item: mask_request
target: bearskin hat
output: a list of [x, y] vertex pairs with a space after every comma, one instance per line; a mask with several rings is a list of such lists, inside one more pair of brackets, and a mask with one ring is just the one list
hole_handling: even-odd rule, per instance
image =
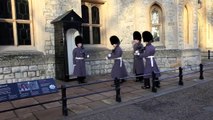
[[142, 34], [143, 40], [144, 42], [148, 42], [153, 41], [153, 37], [151, 33], [148, 31], [144, 31]]
[[80, 36], [76, 36], [75, 39], [75, 44], [77, 47], [77, 44], [82, 43], [83, 43], [83, 39], [82, 36], [78, 35]]
[[119, 44], [120, 42], [120, 41], [118, 37], [114, 35], [115, 36], [112, 36], [110, 37], [110, 41], [112, 45], [115, 44]]
[[141, 36], [140, 32], [136, 31], [133, 33], [133, 40], [137, 40], [141, 41]]

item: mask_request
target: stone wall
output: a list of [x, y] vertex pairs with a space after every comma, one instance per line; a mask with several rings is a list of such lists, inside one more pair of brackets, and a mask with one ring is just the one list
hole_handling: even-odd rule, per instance
[[39, 79], [51, 78], [55, 76], [54, 65], [54, 56], [48, 55], [43, 55], [43, 53], [39, 52], [23, 51], [21, 52], [9, 52], [1, 53], [0, 56], [0, 84], [16, 82], [32, 80]]

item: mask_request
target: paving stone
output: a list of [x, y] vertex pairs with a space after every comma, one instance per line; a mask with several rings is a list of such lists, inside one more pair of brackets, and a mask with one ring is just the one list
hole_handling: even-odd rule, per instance
[[83, 105], [78, 105], [70, 104], [69, 106], [68, 104], [68, 109], [73, 112], [77, 114], [82, 113], [88, 112], [93, 110], [88, 107], [89, 106]]
[[33, 98], [24, 98], [26, 99], [21, 99], [10, 102], [12, 103], [14, 107], [26, 106], [29, 105], [36, 104], [39, 102], [37, 101]]
[[114, 91], [110, 91], [108, 92], [101, 93], [99, 94], [103, 95], [107, 97], [111, 97], [116, 95], [116, 92]]
[[111, 97], [113, 98], [110, 98], [102, 100], [104, 103], [111, 105], [117, 104], [116, 99], [115, 101], [115, 97]]
[[46, 109], [53, 108], [57, 107], [62, 106], [61, 103], [57, 102], [54, 102], [52, 103], [45, 104], [43, 105]]
[[80, 104], [89, 103], [93, 101], [89, 99], [84, 97], [80, 97], [80, 98], [71, 99], [67, 100], [67, 104]]
[[128, 93], [123, 94], [121, 96], [122, 102], [129, 101], [133, 99], [140, 98], [140, 95], [136, 94]]
[[63, 115], [62, 114], [62, 108], [60, 107], [56, 107], [58, 108], [52, 108], [39, 111], [36, 111], [32, 113], [37, 117], [35, 118], [38, 118], [40, 120], [60, 120]]
[[100, 94], [93, 94], [95, 95], [85, 96], [85, 97], [91, 100], [95, 101], [105, 99], [106, 97]]
[[9, 109], [13, 108], [12, 104], [9, 102], [4, 102], [0, 103], [0, 111], [3, 110]]
[[15, 119], [17, 117], [13, 111], [9, 111], [9, 112], [0, 113], [0, 119], [2, 120]]
[[24, 116], [25, 114], [32, 113], [32, 112], [37, 111], [44, 110], [44, 107], [40, 106], [33, 106], [35, 107], [31, 107], [20, 109], [15, 110], [15, 112], [17, 115], [18, 116]]
[[94, 110], [100, 108], [105, 108], [103, 107], [107, 106], [107, 104], [101, 101], [95, 101], [93, 102], [85, 104], [90, 108]]
[[55, 93], [57, 94], [51, 94], [45, 95], [34, 97], [36, 100], [36, 101], [40, 102], [44, 102], [52, 100], [56, 100], [61, 99], [61, 95], [60, 97], [59, 94]]

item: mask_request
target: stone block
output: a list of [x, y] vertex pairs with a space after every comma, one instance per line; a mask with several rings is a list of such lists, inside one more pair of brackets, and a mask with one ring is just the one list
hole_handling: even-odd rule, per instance
[[19, 67], [12, 67], [12, 73], [20, 72], [21, 70], [21, 68]]
[[3, 72], [4, 74], [11, 73], [11, 67], [5, 67], [4, 69], [3, 67]]
[[4, 79], [10, 79], [15, 78], [14, 74], [10, 73], [12, 74], [6, 74], [4, 77]]

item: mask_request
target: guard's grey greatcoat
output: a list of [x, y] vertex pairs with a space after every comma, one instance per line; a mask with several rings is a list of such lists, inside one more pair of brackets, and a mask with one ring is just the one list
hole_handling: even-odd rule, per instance
[[[134, 54], [133, 68], [133, 72], [138, 75], [140, 74], [140, 75], [144, 73], [144, 65], [143, 58], [139, 56], [135, 55]], [[134, 43], [133, 50], [134, 48], [134, 52], [135, 54], [137, 50], [141, 55], [143, 53], [144, 49], [143, 45], [140, 43], [136, 43], [135, 45]]]
[[113, 67], [111, 71], [111, 77], [115, 79], [115, 78], [119, 78], [117, 79], [127, 77], [128, 73], [127, 75], [127, 71], [124, 63], [122, 59], [118, 59], [121, 58], [123, 53], [122, 49], [118, 46], [116, 46], [116, 47], [111, 54], [110, 58], [108, 55], [108, 59], [114, 59], [114, 63]]
[[80, 77], [82, 77], [86, 76], [86, 72], [85, 59], [87, 56], [86, 51], [85, 53], [85, 49], [81, 48], [78, 48], [78, 47], [74, 49], [73, 52], [73, 63], [75, 66], [74, 65], [74, 70], [73, 75]]
[[[153, 70], [156, 74], [157, 72], [156, 77], [160, 77], [160, 73], [158, 72], [160, 72], [155, 60], [155, 58], [153, 58], [153, 68], [151, 65], [151, 59], [147, 57], [152, 56], [154, 56], [155, 52], [155, 48], [152, 44], [148, 43], [145, 48], [145, 49], [144, 53], [140, 55], [140, 57], [144, 57], [146, 60], [144, 72], [144, 76], [145, 74], [144, 78], [150, 78], [153, 76], [151, 75]], [[149, 75], [147, 77], [147, 74], [151, 74]]]

